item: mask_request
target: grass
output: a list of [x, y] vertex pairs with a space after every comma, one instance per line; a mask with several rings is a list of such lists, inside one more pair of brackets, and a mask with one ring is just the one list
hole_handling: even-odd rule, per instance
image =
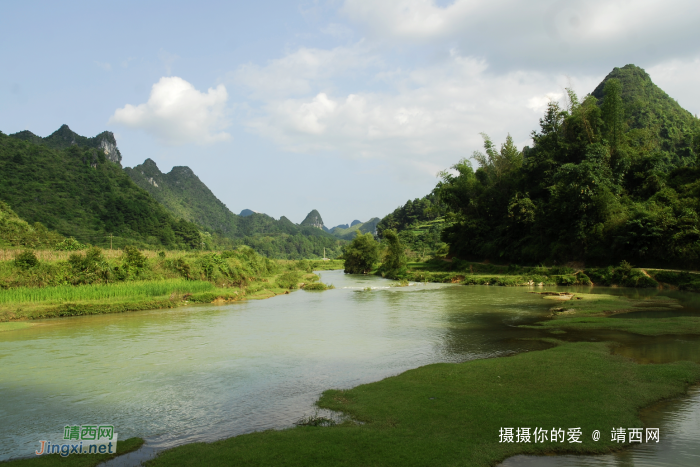
[[[301, 427], [285, 430], [254, 433], [211, 443], [190, 444], [166, 451], [146, 464], [150, 466], [207, 465], [287, 466], [438, 465], [490, 466], [514, 454], [578, 453], [602, 453], [622, 448], [619, 444], [611, 442], [608, 434], [611, 427], [642, 427], [637, 410], [654, 401], [684, 393], [688, 386], [700, 380], [700, 365], [688, 362], [656, 365], [641, 365], [611, 354], [606, 344], [582, 342], [559, 345], [548, 350], [521, 354], [512, 357], [477, 360], [459, 364], [435, 364], [408, 371], [400, 375], [347, 390], [325, 391], [318, 403], [319, 407], [342, 411], [365, 424], [347, 422], [331, 427]], [[558, 443], [499, 443], [499, 431], [501, 427], [558, 428], [582, 428], [582, 444]], [[599, 442], [593, 442], [590, 435], [596, 429], [604, 433]]]
[[206, 281], [189, 281], [182, 279], [172, 279], [156, 281], [135, 281], [106, 284], [47, 287], [42, 288], [30, 287], [23, 287], [0, 290], [0, 304], [11, 304], [46, 302], [62, 302], [73, 301], [102, 300], [131, 297], [155, 297], [177, 293], [193, 293], [208, 292], [216, 287], [211, 283]]
[[628, 319], [615, 319], [604, 317], [593, 317], [583, 318], [576, 317], [572, 318], [564, 318], [540, 323], [543, 327], [554, 330], [575, 330], [580, 331], [603, 330], [623, 331], [648, 336], [671, 335], [700, 334], [700, 318], [694, 317], [650, 318]]
[[[688, 316], [682, 317], [624, 319], [624, 313], [643, 310], [652, 311], [670, 311], [680, 308], [677, 301], [664, 297], [640, 300], [604, 294], [575, 293], [567, 296], [543, 295], [543, 299], [551, 301], [553, 306], [550, 310], [554, 319], [537, 323], [537, 325], [523, 325], [522, 328], [546, 328], [552, 332], [559, 333], [564, 330], [588, 331], [599, 330], [621, 331], [650, 336], [681, 334], [700, 334], [700, 318]], [[568, 297], [572, 297], [567, 300], [560, 300]]]
[[90, 454], [70, 455], [66, 457], [62, 457], [58, 454], [43, 455], [25, 459], [20, 459], [0, 462], [0, 466], [5, 467], [92, 467], [120, 455], [137, 450], [143, 445], [144, 439], [134, 437], [121, 441], [117, 442], [116, 454]]

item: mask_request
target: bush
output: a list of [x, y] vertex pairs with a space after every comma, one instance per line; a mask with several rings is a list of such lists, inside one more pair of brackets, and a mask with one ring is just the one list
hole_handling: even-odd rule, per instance
[[303, 286], [303, 290], [308, 291], [321, 291], [330, 289], [334, 288], [331, 284], [330, 286], [320, 282], [313, 282], [315, 283], [306, 284]]
[[292, 290], [298, 288], [298, 284], [301, 280], [301, 273], [295, 271], [292, 272], [288, 272], [283, 274], [278, 278], [277, 278], [276, 282], [279, 287], [288, 289]]
[[14, 261], [15, 265], [21, 269], [29, 269], [35, 267], [39, 264], [39, 261], [35, 254], [32, 250], [24, 250], [23, 252], [17, 255]]
[[70, 237], [65, 239], [59, 243], [55, 246], [55, 250], [60, 251], [77, 251], [86, 249], [87, 247], [86, 245], [82, 244], [72, 237]]

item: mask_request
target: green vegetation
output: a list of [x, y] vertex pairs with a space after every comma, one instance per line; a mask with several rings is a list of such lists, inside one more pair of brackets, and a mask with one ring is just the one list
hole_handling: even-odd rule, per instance
[[345, 273], [352, 274], [367, 274], [373, 269], [375, 264], [379, 261], [379, 244], [375, 241], [374, 237], [370, 232], [362, 235], [357, 234], [355, 239], [347, 246], [343, 254], [345, 262]]
[[6, 461], [0, 463], [4, 467], [92, 467], [113, 458], [139, 449], [144, 443], [143, 439], [134, 437], [121, 441], [117, 441], [116, 454], [90, 454], [70, 455], [64, 458], [59, 454], [42, 455], [31, 458]]
[[[320, 466], [393, 465], [455, 465], [490, 466], [514, 454], [577, 453], [605, 453], [622, 447], [604, 436], [597, 442], [592, 442], [591, 433], [596, 429], [606, 432], [610, 426], [641, 427], [637, 409], [656, 400], [682, 394], [689, 385], [700, 380], [700, 366], [689, 362], [655, 365], [640, 365], [612, 354], [604, 343], [575, 343], [561, 345], [548, 350], [520, 354], [512, 357], [477, 360], [459, 364], [435, 364], [408, 371], [400, 375], [348, 390], [330, 390], [325, 392], [318, 403], [320, 407], [342, 411], [364, 424], [349, 422], [327, 427], [306, 426], [280, 431], [268, 431], [244, 435], [208, 444], [202, 443], [191, 444], [165, 451], [146, 465], [190, 465], [194, 462], [210, 465], [316, 465]], [[561, 428], [566, 432], [569, 428], [581, 427], [581, 443], [499, 443], [499, 431], [502, 427]]]
[[[202, 248], [199, 229], [192, 223], [174, 218], [150, 196], [131, 181], [118, 164], [108, 159], [104, 150], [87, 146], [69, 145], [64, 149], [53, 149], [51, 145], [34, 143], [20, 138], [0, 134], [0, 200], [4, 201], [23, 219], [34, 225], [35, 232], [43, 232], [38, 222], [64, 236], [75, 237], [79, 242], [107, 247], [111, 244], [115, 247], [130, 245], [179, 249]], [[48, 233], [38, 235], [42, 240], [36, 245], [31, 244], [26, 234], [18, 240], [9, 243], [38, 246], [48, 243]]]
[[[415, 230], [416, 224], [445, 216], [442, 240], [450, 245], [450, 255], [465, 259], [536, 264], [543, 262], [549, 264], [584, 261], [588, 264], [606, 265], [624, 260], [647, 266], [690, 268], [700, 259], [700, 181], [700, 121], [653, 84], [647, 73], [632, 64], [613, 70], [592, 94], [580, 100], [572, 90], [568, 90], [568, 103], [564, 109], [556, 102], [550, 103], [537, 131], [532, 134], [534, 145], [519, 151], [510, 137], [499, 147], [484, 134], [484, 152], [473, 153], [478, 166], [475, 171], [468, 160], [461, 160], [451, 168], [457, 173], [445, 171], [432, 195], [398, 209], [379, 223], [378, 230], [393, 228], [400, 232]], [[440, 247], [432, 236], [426, 244], [424, 232], [414, 239], [405, 234], [402, 240], [415, 251]]]
[[32, 226], [22, 219], [4, 202], [0, 200], [0, 247], [54, 248], [59, 247], [66, 239], [61, 235], [46, 228], [40, 223], [36, 223]]
[[241, 245], [247, 245], [267, 257], [283, 259], [321, 258], [325, 248], [327, 256], [333, 258], [340, 254], [343, 242], [320, 229], [317, 224], [322, 221], [319, 213], [314, 209], [300, 225], [296, 225], [283, 216], [278, 220], [264, 214], [256, 213], [246, 216], [240, 216], [233, 213], [217, 198], [189, 167], [173, 167], [169, 173], [163, 174], [152, 159], [147, 159], [143, 164], [124, 169], [135, 184], [148, 193], [174, 215], [201, 226], [210, 235], [204, 235], [205, 248], [212, 249], [235, 248]]
[[376, 217], [364, 222], [360, 222], [350, 226], [345, 225], [343, 226], [336, 226], [329, 231], [336, 237], [345, 240], [353, 240], [358, 233], [362, 234], [369, 233], [375, 233], [377, 225], [380, 219]]
[[[191, 303], [215, 303], [252, 298], [265, 298], [281, 294], [318, 281], [318, 276], [310, 272], [318, 268], [342, 268], [340, 261], [275, 261], [258, 254], [246, 246], [233, 251], [215, 252], [162, 252], [147, 255], [134, 248], [126, 247], [117, 256], [108, 257], [97, 247], [82, 253], [64, 253], [69, 257], [50, 261], [39, 260], [35, 252], [29, 250], [17, 254], [14, 260], [0, 262], [0, 321], [122, 312], [175, 307]], [[333, 287], [318, 283], [307, 290], [325, 290]]]
[[441, 235], [445, 225], [445, 216], [447, 212], [447, 205], [443, 203], [434, 190], [434, 192], [421, 199], [409, 200], [405, 205], [401, 206], [378, 222], [376, 228], [378, 236], [382, 239], [386, 230], [395, 230], [403, 244], [412, 252], [418, 253], [423, 257], [436, 254], [445, 245], [441, 240]]
[[406, 274], [407, 260], [405, 252], [405, 247], [394, 230], [388, 229], [383, 232], [384, 236], [384, 243], [386, 248], [383, 254], [382, 263], [378, 271], [382, 275], [389, 278], [397, 278]]
[[12, 303], [61, 302], [69, 301], [100, 300], [119, 298], [131, 298], [156, 297], [174, 293], [182, 294], [187, 293], [195, 293], [212, 291], [215, 287], [211, 282], [203, 281], [190, 281], [183, 279], [168, 279], [157, 281], [150, 281], [126, 282], [96, 285], [64, 286], [37, 288], [22, 287], [4, 290], [0, 294], [0, 305]]

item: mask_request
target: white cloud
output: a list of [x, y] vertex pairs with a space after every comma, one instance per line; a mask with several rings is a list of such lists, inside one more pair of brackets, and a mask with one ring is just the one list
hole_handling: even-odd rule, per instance
[[518, 0], [456, 0], [448, 6], [437, 6], [434, 0], [346, 0], [342, 8], [343, 14], [360, 27], [375, 41], [393, 44], [434, 45], [457, 44], [471, 54], [488, 58], [490, 64], [499, 69], [527, 68], [534, 69], [545, 67], [568, 65], [575, 66], [582, 70], [595, 66], [609, 68], [630, 63], [643, 65], [658, 61], [657, 54], [662, 53], [667, 57], [686, 57], [700, 51], [700, 42], [696, 38], [696, 27], [700, 20], [700, 11], [695, 0], [670, 0], [663, 2], [651, 0], [625, 0], [612, 2], [608, 0], [532, 0], [525, 2]]
[[133, 128], [142, 129], [167, 144], [175, 145], [189, 143], [205, 144], [228, 140], [231, 136], [223, 131], [227, 125], [225, 114], [225, 106], [228, 96], [225, 85], [209, 88], [206, 94], [196, 90], [193, 85], [179, 77], [163, 77], [153, 86], [147, 102], [136, 106], [129, 104], [115, 112], [108, 122]]
[[[555, 76], [533, 72], [491, 73], [485, 61], [463, 56], [453, 49], [447, 61], [409, 71], [376, 72], [391, 89], [383, 92], [360, 90], [349, 93], [320, 91], [303, 97], [279, 97], [257, 92], [261, 97], [261, 113], [246, 122], [251, 130], [272, 139], [289, 152], [329, 152], [352, 158], [368, 158], [407, 165], [415, 171], [432, 175], [482, 146], [480, 132], [487, 132], [497, 140], [502, 140], [509, 131], [521, 145], [528, 144], [530, 132], [537, 127], [538, 120], [549, 99], [558, 100], [570, 79], [562, 75]], [[273, 65], [258, 69], [261, 84], [274, 78], [278, 69]], [[584, 78], [574, 83], [583, 86], [583, 92], [592, 90], [598, 79]], [[315, 82], [308, 79], [307, 87], [313, 90]]]
[[350, 75], [373, 65], [377, 65], [382, 61], [368, 49], [362, 41], [351, 47], [338, 47], [328, 50], [303, 47], [281, 58], [268, 61], [267, 65], [263, 67], [251, 63], [240, 66], [237, 70], [229, 75], [229, 80], [236, 84], [245, 86], [254, 92], [254, 97], [284, 96], [306, 94], [321, 84], [331, 88], [335, 80], [345, 75]]
[[[633, 63], [648, 68], [653, 80], [673, 96], [676, 89], [697, 97], [694, 79], [700, 71], [700, 43], [694, 36], [700, 13], [694, 2], [673, 0], [663, 3], [647, 0], [609, 2], [605, 0], [534, 0], [530, 2], [511, 0], [456, 0], [444, 7], [431, 0], [345, 0], [340, 13], [366, 37], [354, 45], [326, 49], [303, 47], [263, 64], [245, 64], [229, 75], [232, 82], [248, 91], [250, 113], [243, 120], [249, 130], [275, 141], [281, 147], [290, 152], [334, 154], [349, 158], [370, 159], [412, 178], [444, 168], [482, 147], [480, 132], [487, 132], [494, 141], [502, 141], [509, 132], [520, 147], [529, 143], [548, 102], [563, 99], [565, 87], [573, 87], [581, 97], [592, 90], [613, 67]], [[320, 32], [345, 31], [336, 23], [332, 23]]]

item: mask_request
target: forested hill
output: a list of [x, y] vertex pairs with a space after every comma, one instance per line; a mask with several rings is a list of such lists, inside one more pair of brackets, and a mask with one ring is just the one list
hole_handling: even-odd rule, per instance
[[230, 239], [237, 239], [254, 236], [287, 235], [305, 235], [318, 236], [319, 234], [309, 227], [295, 225], [284, 216], [277, 220], [265, 214], [252, 212], [245, 216], [236, 215], [227, 208], [196, 175], [190, 168], [185, 166], [175, 167], [167, 174], [162, 173], [153, 160], [147, 159], [143, 164], [124, 169], [137, 185], [147, 191], [173, 214], [196, 223], [208, 231]]
[[[80, 146], [81, 139], [62, 140], [54, 137], [61, 131], [70, 138], [69, 129], [65, 126], [50, 137], [35, 141], [28, 132], [22, 132], [23, 137], [12, 137], [0, 133], [0, 200], [4, 201], [23, 219], [31, 224], [38, 222], [62, 235], [76, 237], [80, 242], [109, 247], [111, 234], [115, 247], [128, 244], [154, 248], [198, 248], [201, 242], [197, 226], [184, 220], [176, 219], [146, 192], [136, 186], [118, 164], [108, 159], [104, 146], [98, 141], [96, 146]], [[85, 138], [91, 145], [96, 138]]]
[[475, 171], [470, 161], [462, 160], [453, 166], [457, 174], [444, 172], [435, 192], [452, 213], [447, 216], [452, 223], [443, 233], [443, 239], [450, 244], [450, 253], [459, 257], [523, 263], [585, 261], [589, 263], [610, 264], [624, 260], [642, 266], [674, 266], [698, 268], [700, 259], [700, 121], [654, 85], [644, 70], [632, 65], [613, 70], [590, 95], [580, 99], [570, 89], [567, 104], [550, 103], [540, 123], [540, 128], [532, 133], [532, 147], [517, 150], [510, 137], [499, 147], [485, 136], [484, 151], [473, 154], [478, 166]]
[[175, 167], [167, 174], [162, 173], [153, 160], [147, 158], [144, 163], [131, 168], [124, 169], [131, 179], [141, 188], [147, 191], [174, 215], [196, 223], [211, 232], [216, 232], [228, 237], [235, 237], [238, 233], [238, 216], [232, 213], [209, 189], [193, 172], [189, 167]]
[[56, 131], [50, 135], [44, 138], [38, 136], [27, 130], [22, 131], [10, 135], [11, 137], [25, 141], [46, 146], [52, 149], [65, 149], [73, 145], [76, 145], [81, 147], [98, 149], [104, 153], [105, 157], [115, 163], [120, 164], [122, 159], [121, 153], [117, 147], [116, 141], [112, 132], [106, 131], [101, 133], [94, 137], [90, 138], [79, 135], [71, 130], [68, 126], [64, 124]]

